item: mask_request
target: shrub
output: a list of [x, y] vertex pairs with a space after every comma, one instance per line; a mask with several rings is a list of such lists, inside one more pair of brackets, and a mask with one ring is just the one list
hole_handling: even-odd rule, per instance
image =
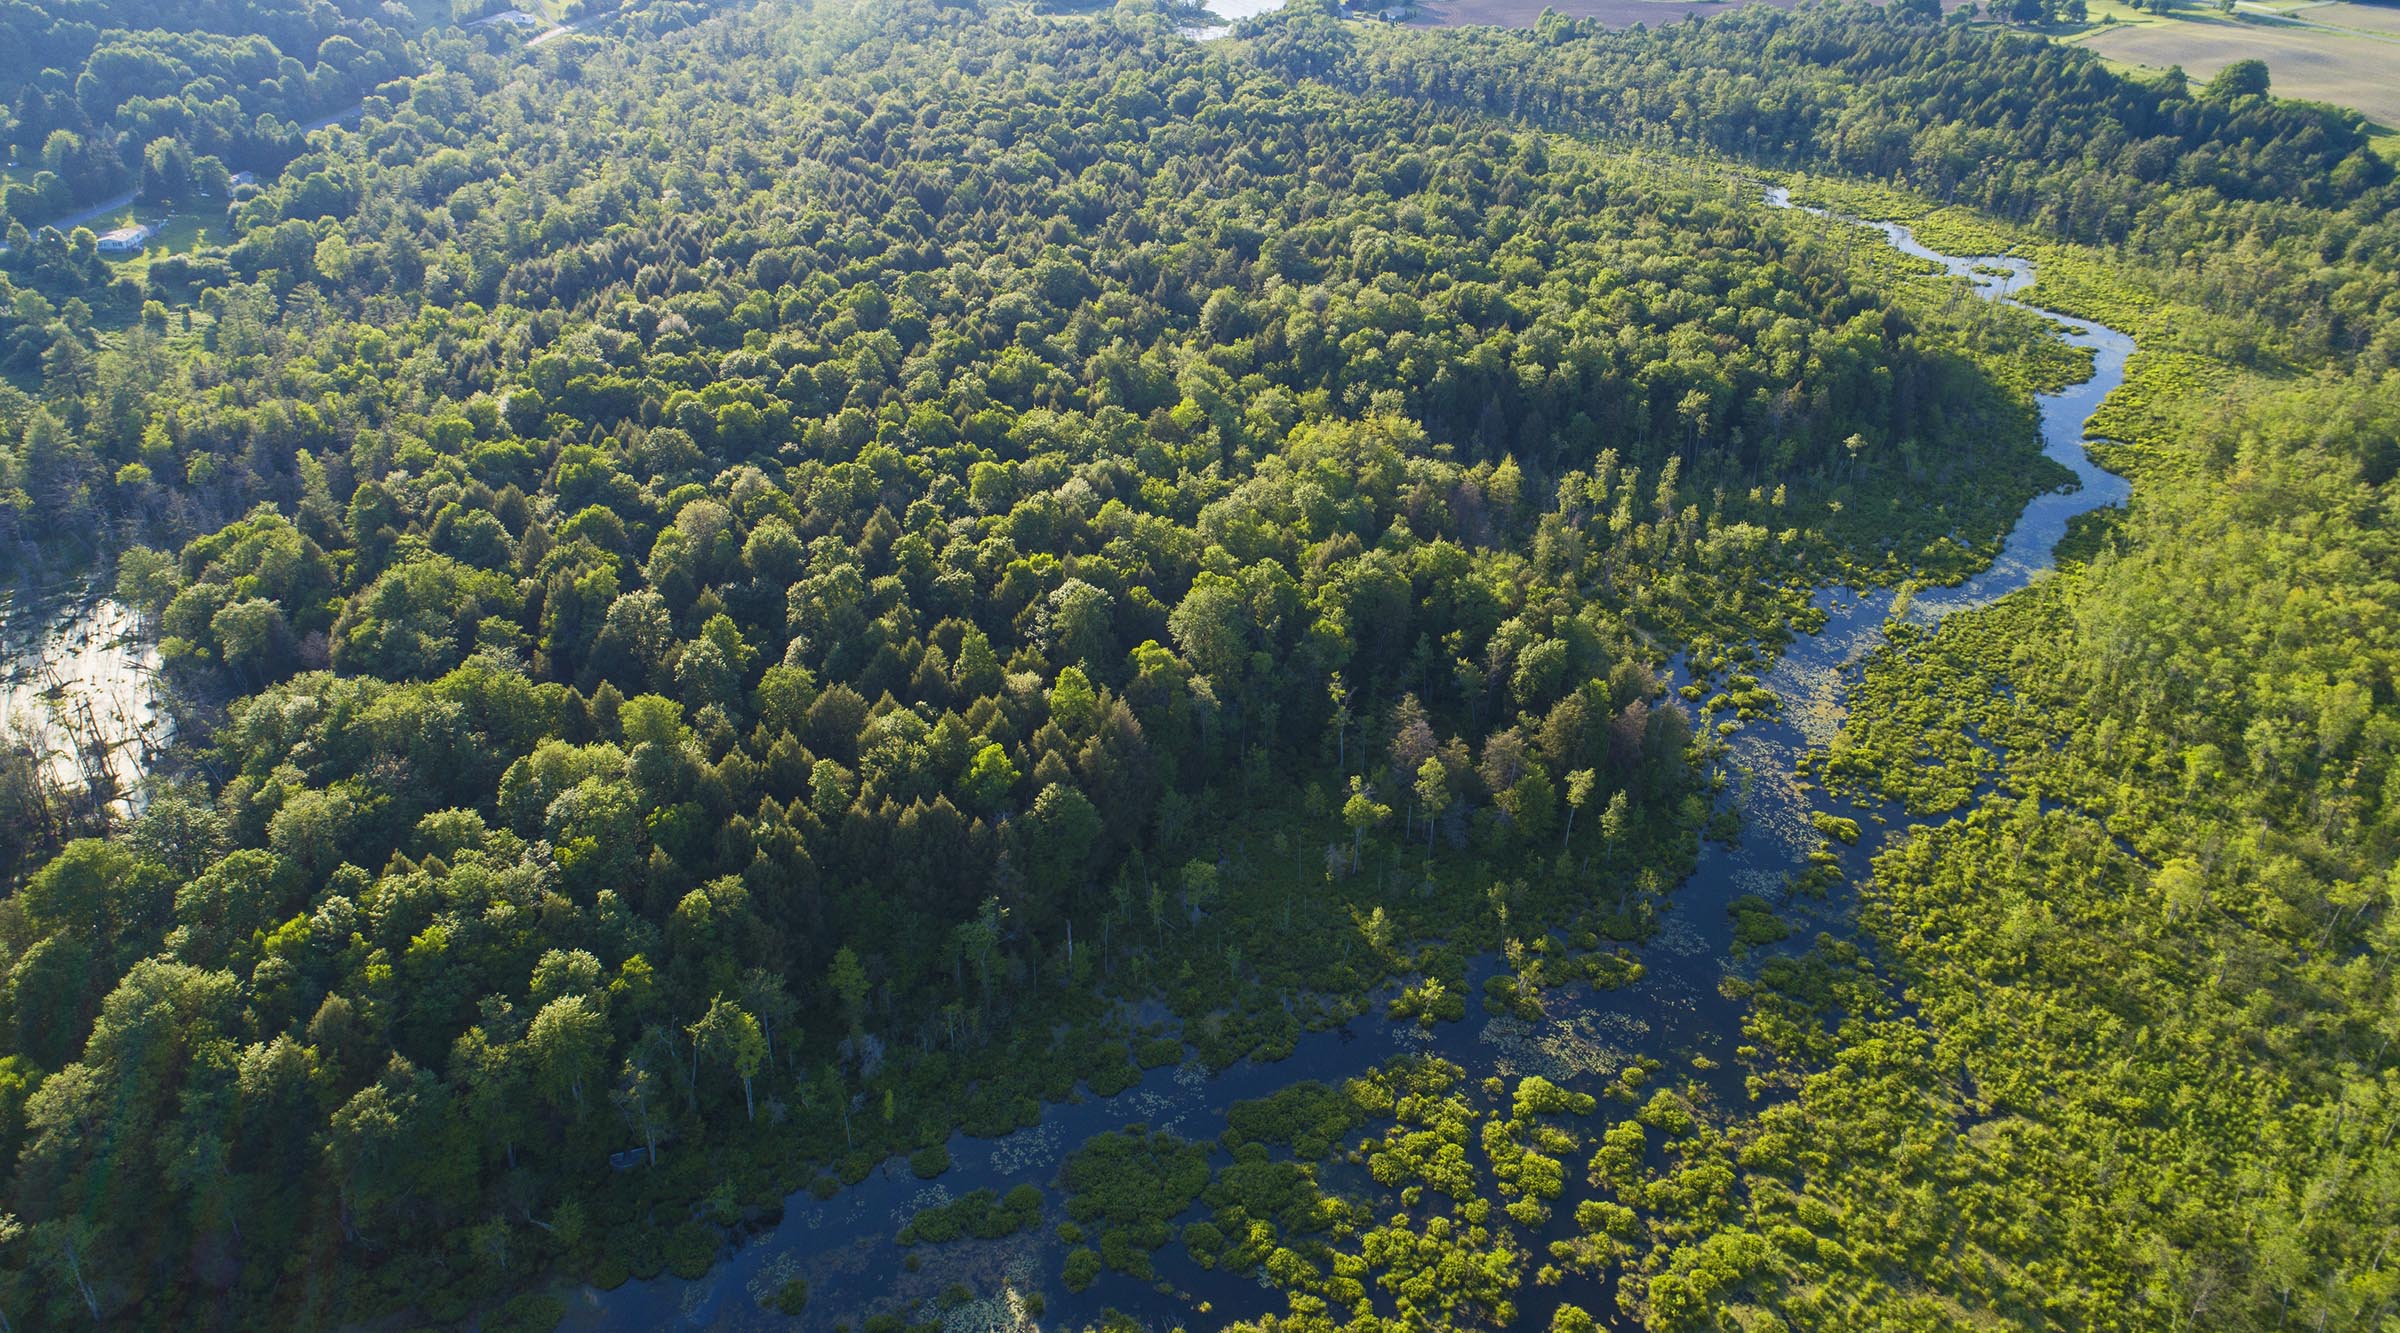
[[1195, 1222], [1186, 1226], [1182, 1233], [1182, 1240], [1186, 1249], [1203, 1268], [1214, 1268], [1225, 1244], [1223, 1233], [1210, 1222]]
[[909, 1157], [909, 1165], [912, 1172], [918, 1179], [934, 1179], [950, 1169], [952, 1162], [946, 1145], [936, 1144], [918, 1150]]
[[704, 1277], [715, 1260], [719, 1247], [719, 1232], [696, 1222], [686, 1222], [667, 1233], [664, 1249], [668, 1268], [678, 1277], [693, 1280]]
[[481, 1327], [491, 1333], [547, 1333], [556, 1327], [566, 1313], [563, 1301], [545, 1293], [523, 1293], [508, 1302], [497, 1312], [483, 1321]]

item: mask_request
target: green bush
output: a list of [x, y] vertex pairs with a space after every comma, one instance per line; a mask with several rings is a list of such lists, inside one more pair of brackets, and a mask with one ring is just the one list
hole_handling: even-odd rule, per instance
[[1316, 1159], [1329, 1155], [1346, 1135], [1363, 1123], [1364, 1113], [1346, 1092], [1314, 1079], [1285, 1086], [1267, 1097], [1236, 1102], [1227, 1109], [1230, 1131], [1244, 1139], [1287, 1145], [1302, 1159]]
[[645, 1281], [655, 1279], [667, 1268], [668, 1260], [665, 1231], [649, 1226], [629, 1226], [618, 1231], [626, 1266], [632, 1277]]
[[1101, 1256], [1089, 1247], [1073, 1249], [1066, 1257], [1061, 1278], [1068, 1291], [1079, 1293], [1089, 1288], [1098, 1278], [1102, 1270]]
[[1749, 893], [1729, 904], [1728, 911], [1734, 921], [1734, 937], [1737, 945], [1747, 948], [1757, 947], [1785, 939], [1790, 933], [1790, 929], [1762, 897]]
[[1180, 1041], [1169, 1037], [1145, 1038], [1134, 1045], [1135, 1060], [1142, 1069], [1147, 1070], [1172, 1066], [1180, 1063], [1184, 1055], [1184, 1044]]
[[1846, 844], [1856, 844], [1861, 836], [1861, 828], [1855, 819], [1835, 815], [1822, 811], [1811, 811], [1809, 818], [1812, 826], [1823, 835]]
[[810, 1286], [806, 1279], [795, 1277], [782, 1283], [767, 1300], [770, 1308], [788, 1317], [796, 1317], [804, 1311], [809, 1301]]
[[1181, 1238], [1186, 1249], [1203, 1268], [1214, 1268], [1225, 1247], [1224, 1235], [1214, 1224], [1203, 1221], [1189, 1224], [1184, 1228]]
[[595, 1259], [584, 1275], [585, 1282], [602, 1291], [612, 1291], [631, 1279], [632, 1272], [625, 1258], [619, 1255], [604, 1253]]
[[1140, 1080], [1141, 1070], [1129, 1060], [1121, 1060], [1104, 1065], [1094, 1072], [1086, 1074], [1085, 1083], [1093, 1095], [1100, 1097], [1112, 1097], [1135, 1085]]
[[668, 1268], [678, 1277], [688, 1280], [704, 1277], [714, 1262], [720, 1248], [720, 1232], [696, 1222], [686, 1222], [667, 1233], [664, 1247]]
[[497, 1312], [483, 1321], [481, 1327], [489, 1333], [551, 1333], [565, 1315], [565, 1304], [556, 1297], [545, 1293], [524, 1293], [513, 1298]]
[[1003, 1198], [989, 1188], [979, 1189], [950, 1202], [921, 1210], [898, 1232], [897, 1243], [903, 1246], [945, 1243], [968, 1235], [980, 1239], [996, 1239], [1028, 1230], [1039, 1224], [1042, 1198], [1039, 1188], [1022, 1183]]

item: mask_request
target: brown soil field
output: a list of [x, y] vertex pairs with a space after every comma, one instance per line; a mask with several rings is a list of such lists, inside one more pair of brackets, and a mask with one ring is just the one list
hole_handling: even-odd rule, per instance
[[2385, 126], [2400, 125], [2400, 43], [2265, 23], [2193, 20], [2095, 30], [2080, 40], [2097, 53], [2115, 60], [2158, 68], [2179, 65], [2196, 81], [2206, 79], [2231, 62], [2247, 58], [2263, 59], [2268, 67], [2275, 95], [2321, 101], [2354, 108]]
[[[2308, 21], [2396, 36], [2400, 36], [2400, 5], [2341, 2], [2297, 10], [2291, 16]], [[2394, 59], [2400, 62], [2400, 54]]]

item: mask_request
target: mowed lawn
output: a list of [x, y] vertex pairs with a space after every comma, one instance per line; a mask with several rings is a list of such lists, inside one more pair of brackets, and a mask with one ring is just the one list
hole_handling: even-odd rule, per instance
[[[2253, 57], [2265, 61], [2275, 95], [2319, 101], [2355, 108], [2383, 127], [2400, 127], [2400, 42], [2360, 33], [2356, 36], [2275, 23], [2192, 17], [2156, 23], [2102, 27], [2089, 30], [2076, 40], [2110, 60], [2156, 68], [2179, 65], [2197, 82], [2236, 61]], [[2320, 9], [2297, 10], [2297, 17], [2320, 22], [2332, 17]], [[2343, 4], [2325, 10], [2361, 11], [2370, 7]], [[2366, 21], [2381, 21], [2386, 13], [2371, 10]]]
[[222, 213], [213, 212], [207, 216], [188, 212], [161, 213], [148, 205], [138, 205], [85, 225], [97, 232], [138, 220], [152, 227], [154, 236], [145, 250], [135, 255], [109, 261], [121, 272], [143, 276], [153, 261], [171, 254], [191, 254], [205, 244], [224, 244], [227, 240]]

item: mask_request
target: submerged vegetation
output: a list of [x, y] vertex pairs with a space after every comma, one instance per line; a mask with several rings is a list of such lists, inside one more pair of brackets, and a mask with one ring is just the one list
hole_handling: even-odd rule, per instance
[[[1238, 1274], [1284, 1307], [1212, 1313], [1261, 1328], [1933, 1326], [2372, 1327], [2394, 1312], [2393, 787], [2393, 572], [2382, 495], [2400, 469], [2400, 196], [2351, 117], [2113, 74], [2081, 54], [1902, 5], [1744, 13], [1655, 31], [1395, 32], [1294, 12], [1203, 47], [1142, 6], [1077, 19], [895, 2], [726, 14], [672, 40], [397, 45], [356, 125], [323, 132], [240, 204], [225, 250], [135, 278], [49, 234], [0, 276], [0, 537], [45, 543], [102, 533], [200, 728], [128, 827], [82, 839], [0, 788], [18, 874], [0, 911], [0, 1312], [25, 1325], [308, 1326], [407, 1318], [532, 1328], [562, 1317], [555, 1282], [704, 1275], [740, 1230], [888, 1171], [926, 1192], [878, 1232], [930, 1270], [982, 1243], [1039, 1246], [1044, 1272], [1008, 1305]], [[1821, 625], [1820, 586], [1948, 584], [1988, 562], [2024, 501], [2062, 477], [2036, 450], [2033, 398], [2089, 371], [2034, 312], [1982, 300], [1851, 229], [1761, 207], [1758, 170], [1808, 170], [1803, 195], [2037, 262], [2043, 304], [2138, 332], [2143, 350], [2096, 423], [2136, 502], [2077, 531], [2060, 575], [1928, 629], [1898, 617], [1805, 778], [1856, 808], [1817, 811], [1807, 874], [1726, 898], [1727, 992], [1746, 1006], [1738, 1069], [1637, 1049], [1609, 1067], [1492, 1076], [1428, 1053], [1234, 1104], [1221, 1126], [1157, 1120], [1063, 1145], [1054, 1180], [989, 1187], [952, 1152], [1178, 1064], [1219, 1071], [1342, 1024], [1539, 1026], [1559, 996], [1630, 987], [1702, 837], [1737, 838], [1747, 784], [1724, 743], [1792, 707], [1764, 684], [1782, 644]], [[907, 1328], [996, 1292], [965, 1287], [834, 1313], [822, 1275], [782, 1269], [752, 1286], [760, 1311]], [[1850, 934], [1816, 930], [1852, 845], [1877, 851]], [[1882, 838], [1900, 812], [1957, 820]]]

